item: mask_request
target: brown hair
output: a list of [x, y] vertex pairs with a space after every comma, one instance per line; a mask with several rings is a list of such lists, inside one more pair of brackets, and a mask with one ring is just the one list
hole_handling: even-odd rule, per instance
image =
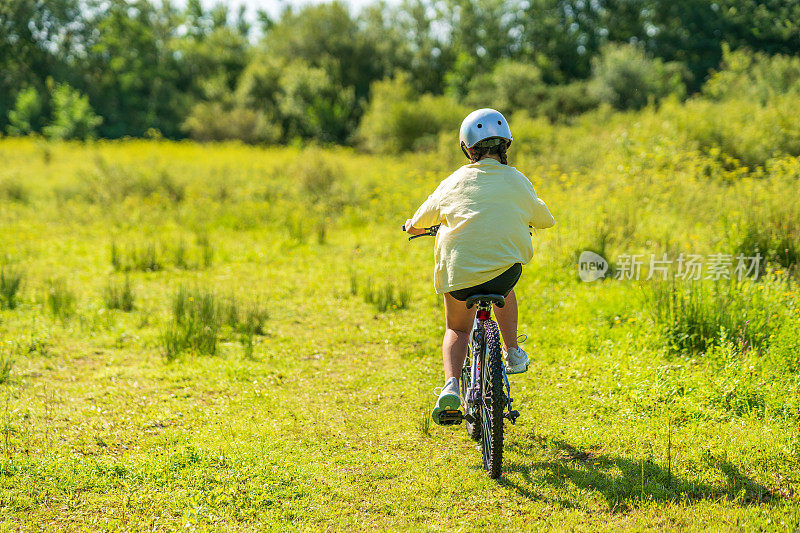
[[[484, 141], [479, 142], [471, 149], [472, 153], [471, 161], [474, 163], [480, 160], [487, 155], [497, 155], [502, 164], [507, 165], [507, 149], [511, 142], [501, 138], [499, 143], [488, 146], [482, 146]], [[495, 140], [499, 138], [491, 138]]]

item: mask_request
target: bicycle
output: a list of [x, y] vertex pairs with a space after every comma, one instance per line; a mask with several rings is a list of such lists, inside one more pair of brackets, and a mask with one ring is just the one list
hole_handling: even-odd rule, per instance
[[[465, 424], [467, 432], [470, 438], [481, 443], [484, 468], [492, 478], [498, 478], [501, 474], [505, 418], [514, 424], [520, 415], [519, 411], [513, 409], [510, 385], [503, 360], [499, 330], [491, 315], [492, 305], [502, 308], [505, 304], [505, 296], [496, 294], [477, 294], [468, 297], [465, 303], [468, 309], [478, 306], [460, 379], [460, 390], [464, 411], [444, 411], [440, 414], [439, 423], [445, 425]], [[409, 241], [417, 237], [435, 236], [439, 229], [439, 225], [424, 229], [425, 233], [409, 237]]]

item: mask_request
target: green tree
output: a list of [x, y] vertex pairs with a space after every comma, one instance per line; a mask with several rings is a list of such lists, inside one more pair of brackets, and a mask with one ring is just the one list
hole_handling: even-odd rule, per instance
[[280, 89], [277, 98], [277, 104], [283, 124], [284, 135], [288, 139], [296, 137], [305, 138], [315, 138], [325, 142], [344, 142], [354, 127], [354, 115], [355, 95], [352, 87], [342, 87], [333, 81], [324, 69], [307, 65], [299, 60], [286, 65], [279, 80]]
[[606, 102], [619, 109], [638, 109], [653, 101], [657, 101], [670, 94], [675, 94], [681, 97], [685, 95], [682, 66], [676, 63], [665, 63], [661, 59], [648, 57], [640, 47], [635, 45], [627, 45], [609, 44], [604, 47], [600, 55], [593, 62], [593, 78], [590, 91], [601, 101]]
[[42, 129], [47, 137], [58, 139], [79, 139], [84, 140], [95, 136], [96, 129], [102, 122], [103, 118], [95, 115], [89, 103], [88, 97], [66, 84], [58, 84], [52, 93], [53, 121]]
[[192, 96], [200, 98], [217, 99], [229, 96], [235, 88], [238, 78], [250, 60], [250, 45], [248, 41], [249, 26], [244, 19], [244, 13], [240, 10], [236, 18], [230, 21], [231, 16], [227, 8], [221, 4], [208, 11], [204, 10], [199, 0], [191, 0], [188, 4], [184, 16], [187, 35], [182, 38], [172, 38], [171, 48], [179, 53], [181, 70]]
[[537, 64], [542, 71], [543, 78], [548, 84], [561, 83], [575, 79], [582, 79], [590, 76], [591, 62], [610, 31], [605, 22], [616, 23], [616, 19], [604, 20], [606, 1], [560, 0], [531, 0], [521, 12], [519, 27], [521, 27], [518, 57]]
[[411, 85], [407, 74], [400, 74], [394, 78], [374, 82], [371, 91], [372, 96], [359, 127], [357, 136], [361, 145], [370, 151], [390, 153], [422, 148], [433, 143], [438, 134], [443, 131], [456, 132], [462, 119], [468, 112], [466, 108], [448, 96], [418, 95]]
[[254, 108], [273, 113], [277, 113], [278, 97], [281, 88], [280, 79], [283, 71], [286, 67], [286, 61], [266, 53], [254, 55], [250, 62], [239, 77], [234, 97], [238, 105], [250, 108]]
[[10, 135], [25, 135], [40, 132], [45, 123], [46, 117], [45, 107], [37, 89], [30, 87], [19, 92], [17, 96], [15, 106], [8, 114], [9, 124], [7, 130]]
[[536, 114], [537, 109], [547, 96], [547, 86], [543, 83], [541, 70], [533, 64], [511, 61], [500, 61], [491, 73], [476, 77], [469, 85], [470, 90], [466, 102], [476, 107], [492, 107], [508, 114], [521, 110], [527, 110], [532, 114]]
[[691, 90], [698, 89], [710, 71], [718, 66], [722, 58], [722, 44], [727, 43], [734, 49], [744, 47], [770, 54], [796, 54], [800, 52], [800, 2], [793, 0], [771, 0], [766, 2], [758, 0], [638, 0], [642, 15], [642, 32], [636, 35], [650, 53], [667, 61], [677, 61], [684, 64], [692, 74]]
[[297, 12], [287, 9], [280, 20], [275, 23], [265, 37], [262, 45], [264, 50], [275, 57], [290, 62], [296, 60], [300, 61], [295, 65], [303, 65], [324, 70], [331, 81], [345, 87], [354, 87], [357, 97], [366, 96], [371, 79], [376, 75], [372, 52], [363, 42], [356, 21], [352, 18], [346, 5], [339, 1], [329, 3], [307, 6]]
[[167, 1], [159, 11], [147, 0], [109, 0], [107, 8], [99, 12], [92, 21], [97, 30], [97, 37], [91, 46], [86, 62], [86, 88], [99, 113], [105, 118], [100, 134], [107, 137], [119, 137], [125, 135], [141, 136], [150, 128], [158, 129], [168, 136], [180, 135], [179, 124], [187, 112], [191, 101], [188, 94], [190, 86], [182, 72], [182, 63], [169, 47], [174, 29], [177, 25], [177, 14]]
[[41, 94], [46, 93], [45, 79], [52, 77], [57, 80], [68, 78], [74, 74], [76, 65], [74, 61], [76, 54], [85, 44], [89, 29], [84, 21], [78, 0], [1, 0], [0, 5], [0, 131], [5, 129], [8, 112], [15, 103], [20, 89], [33, 87]]

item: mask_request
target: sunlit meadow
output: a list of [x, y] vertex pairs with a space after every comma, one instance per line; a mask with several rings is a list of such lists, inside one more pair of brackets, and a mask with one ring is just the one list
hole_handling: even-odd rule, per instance
[[[780, 117], [798, 114], [789, 100], [747, 111], [743, 103], [667, 102], [659, 109], [623, 115], [602, 109], [564, 127], [517, 115], [510, 162], [528, 176], [557, 219], [556, 228], [533, 233], [536, 254], [519, 284], [520, 326], [533, 361], [529, 373], [512, 378], [516, 405], [523, 415], [507, 432], [503, 476], [494, 482], [482, 471], [480, 453], [461, 427], [441, 428], [431, 423], [432, 388], [441, 382], [442, 305], [432, 290], [432, 240], [407, 241], [399, 227], [440, 180], [462, 163], [457, 144], [444, 136], [434, 152], [375, 157], [344, 148], [255, 148], [242, 145], [133, 140], [79, 144], [0, 139], [0, 529], [137, 530], [367, 529], [488, 530], [798, 529], [800, 319], [796, 263], [800, 248], [799, 159], [793, 156], [800, 130]], [[765, 257], [758, 278], [702, 280], [617, 279], [613, 268], [605, 279], [585, 284], [578, 276], [578, 255], [593, 250], [615, 265], [623, 255], [745, 254]]]

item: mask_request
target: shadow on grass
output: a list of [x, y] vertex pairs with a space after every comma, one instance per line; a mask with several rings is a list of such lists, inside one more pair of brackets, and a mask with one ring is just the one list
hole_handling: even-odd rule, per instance
[[[721, 472], [727, 482], [723, 485], [714, 485], [695, 479], [679, 478], [666, 467], [648, 460], [641, 461], [605, 454], [595, 449], [581, 450], [564, 441], [537, 437], [538, 445], [507, 442], [506, 449], [517, 454], [518, 459], [509, 459], [504, 465], [504, 472], [521, 474], [523, 482], [511, 481], [505, 473], [499, 483], [515, 490], [522, 496], [534, 500], [553, 500], [537, 493], [536, 488], [546, 484], [558, 489], [570, 485], [580, 489], [602, 494], [612, 512], [626, 512], [646, 502], [656, 501], [689, 503], [700, 500], [726, 500], [740, 506], [756, 505], [779, 500], [780, 496], [741, 473], [733, 464], [726, 459], [707, 456], [705, 468], [714, 468]], [[543, 445], [549, 448], [548, 455], [557, 454], [552, 460], [533, 460], [542, 456], [535, 451], [542, 449]], [[560, 499], [552, 502], [567, 508], [574, 508], [580, 506], [573, 501]]]

